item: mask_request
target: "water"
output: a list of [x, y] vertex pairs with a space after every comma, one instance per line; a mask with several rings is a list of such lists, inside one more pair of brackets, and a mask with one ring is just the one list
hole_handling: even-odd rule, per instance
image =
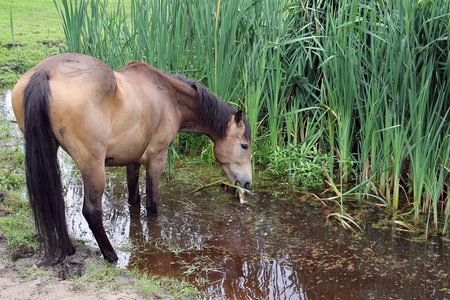
[[[302, 194], [272, 182], [264, 182], [255, 177], [254, 196], [247, 196], [248, 203], [241, 204], [233, 193], [224, 191], [221, 186], [214, 186], [190, 194], [201, 183], [214, 182], [221, 176], [220, 169], [216, 166], [206, 168], [193, 165], [175, 169], [173, 181], [162, 180], [160, 195], [160, 208], [158, 216], [150, 219], [146, 218], [144, 208], [128, 207], [124, 168], [108, 168], [106, 192], [103, 197], [104, 219], [105, 228], [119, 256], [118, 267], [131, 269], [137, 268], [150, 274], [163, 275], [188, 280], [204, 291], [203, 298], [252, 299], [441, 299], [450, 298], [450, 246], [445, 237], [433, 235], [424, 243], [420, 233], [415, 234], [402, 231], [402, 226], [388, 220], [380, 210], [368, 207], [352, 212], [353, 217], [359, 214], [358, 223], [365, 231], [356, 233], [345, 229], [335, 220], [327, 218], [331, 208], [325, 208], [313, 197], [301, 203]], [[67, 208], [68, 225], [71, 234], [98, 249], [91, 232], [81, 213], [82, 201], [82, 187], [81, 176], [69, 156], [60, 153]]]
[[12, 108], [11, 98], [12, 94], [12, 90], [7, 90], [3, 92], [0, 91], [0, 100], [1, 98], [0, 104], [0, 108], [2, 112], [2, 113], [6, 118], [7, 120], [11, 121], [15, 120], [14, 114]]
[[[449, 246], [440, 236], [431, 237], [428, 242], [412, 241], [419, 236], [400, 231], [401, 227], [393, 223], [385, 222], [384, 214], [365, 208], [361, 218], [364, 231], [356, 234], [344, 229], [335, 221], [327, 222], [327, 210], [314, 203], [300, 203], [301, 194], [287, 191], [276, 186], [255, 188], [256, 196], [248, 197], [248, 203], [242, 205], [234, 194], [226, 192], [218, 185], [193, 194], [188, 193], [197, 187], [189, 182], [188, 169], [174, 172], [177, 179], [162, 184], [159, 215], [152, 219], [145, 218], [145, 209], [128, 207], [124, 183], [125, 171], [118, 169], [113, 169], [104, 202], [106, 212], [105, 225], [115, 247], [119, 248], [120, 266], [131, 269], [137, 268], [149, 273], [185, 279], [195, 284], [205, 292], [205, 297], [235, 299], [383, 299], [388, 298], [425, 299], [450, 297], [448, 277], [450, 260]], [[79, 238], [92, 240], [92, 236], [80, 214], [81, 201], [77, 200], [77, 210], [69, 205], [70, 232]], [[388, 224], [384, 229], [373, 228], [371, 224]]]
[[[11, 132], [12, 137], [7, 141], [0, 141], [0, 147], [13, 147], [19, 144], [23, 143], [22, 135], [18, 126], [14, 125], [16, 122], [14, 114], [12, 108], [11, 98], [12, 94], [12, 90], [0, 91], [0, 116], [9, 122], [8, 126]], [[2, 122], [2, 126], [4, 126]]]

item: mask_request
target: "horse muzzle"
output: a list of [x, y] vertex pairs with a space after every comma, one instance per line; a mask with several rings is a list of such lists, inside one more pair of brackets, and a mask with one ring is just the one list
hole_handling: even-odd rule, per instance
[[235, 185], [243, 188], [248, 190], [250, 188], [251, 184], [251, 180], [236, 180], [235, 183]]

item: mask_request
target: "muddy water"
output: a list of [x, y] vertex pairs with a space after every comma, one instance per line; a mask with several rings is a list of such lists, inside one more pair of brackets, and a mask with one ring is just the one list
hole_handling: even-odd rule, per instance
[[[449, 267], [450, 263], [449, 244], [443, 242], [442, 237], [433, 237], [426, 243], [411, 240], [419, 237], [401, 231], [395, 224], [377, 230], [370, 225], [384, 223], [385, 217], [380, 213], [366, 208], [361, 216], [364, 231], [356, 234], [344, 229], [336, 222], [326, 223], [326, 209], [311, 200], [300, 204], [301, 195], [276, 186], [264, 187], [255, 187], [256, 196], [247, 197], [248, 202], [242, 205], [233, 193], [225, 192], [221, 186], [214, 186], [189, 195], [197, 186], [189, 179], [190, 169], [177, 169], [173, 181], [162, 183], [159, 215], [151, 219], [146, 219], [144, 208], [128, 208], [124, 170], [117, 168], [108, 170], [110, 179], [104, 200], [105, 210], [105, 225], [115, 247], [120, 249], [120, 266], [131, 269], [136, 268], [149, 273], [185, 279], [197, 285], [205, 294], [205, 298], [250, 299], [383, 299], [387, 298], [420, 299], [441, 299], [450, 297]], [[79, 212], [81, 205], [79, 183], [72, 181], [67, 188], [68, 213], [71, 233], [82, 239], [92, 240], [92, 236]], [[208, 172], [213, 176], [221, 170], [215, 167]]]
[[[302, 194], [278, 185], [255, 183], [254, 191], [256, 195], [247, 197], [248, 203], [241, 204], [233, 193], [224, 191], [221, 186], [213, 186], [194, 193], [189, 193], [200, 185], [217, 180], [221, 176], [218, 167], [205, 168], [190, 166], [177, 168], [171, 181], [163, 180], [160, 195], [160, 210], [158, 216], [150, 219], [146, 218], [144, 208], [128, 207], [124, 168], [108, 168], [107, 187], [103, 199], [105, 228], [119, 255], [118, 266], [130, 269], [137, 268], [145, 272], [183, 279], [191, 282], [202, 290], [204, 298], [222, 299], [352, 299], [450, 299], [450, 246], [445, 237], [433, 236], [426, 242], [417, 241], [422, 233], [414, 234], [402, 231], [398, 225], [385, 221], [385, 216], [375, 209], [364, 208], [359, 221], [364, 231], [356, 234], [343, 228], [335, 221], [327, 222], [328, 210], [311, 198], [301, 204]], [[83, 240], [97, 248], [93, 236], [81, 214], [82, 198], [82, 184], [79, 173], [68, 155], [60, 154], [60, 161], [62, 168], [69, 228], [72, 235]], [[386, 226], [372, 226], [382, 224]]]

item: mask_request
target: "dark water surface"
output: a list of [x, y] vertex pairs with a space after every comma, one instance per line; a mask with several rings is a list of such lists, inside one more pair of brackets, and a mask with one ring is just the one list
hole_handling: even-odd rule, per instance
[[[450, 298], [450, 244], [441, 237], [432, 237], [426, 242], [417, 242], [419, 236], [400, 231], [402, 227], [392, 223], [383, 229], [373, 228], [373, 224], [383, 223], [384, 215], [366, 208], [360, 217], [364, 231], [356, 234], [343, 228], [335, 221], [327, 223], [327, 210], [310, 199], [301, 203], [302, 194], [290, 192], [278, 186], [255, 187], [256, 196], [247, 196], [248, 203], [241, 204], [233, 193], [224, 191], [222, 187], [216, 185], [189, 195], [197, 187], [187, 175], [195, 176], [188, 168], [175, 171], [175, 180], [161, 184], [159, 216], [151, 219], [146, 218], [144, 208], [128, 208], [124, 169], [109, 169], [107, 190], [104, 197], [105, 225], [112, 242], [120, 251], [120, 266], [131, 269], [138, 268], [150, 274], [156, 274], [185, 279], [195, 284], [205, 292], [205, 298], [248, 299], [439, 299]], [[81, 183], [69, 175], [70, 181], [67, 189], [68, 213], [71, 233], [79, 238], [93, 240], [92, 236], [81, 214]], [[211, 176], [221, 173], [215, 166], [211, 171]]]
[[[217, 166], [207, 169], [189, 166], [174, 170], [174, 179], [169, 182], [164, 179], [160, 193], [160, 208], [158, 216], [151, 219], [145, 218], [145, 208], [128, 207], [125, 174], [125, 168], [107, 168], [107, 188], [103, 198], [104, 224], [112, 243], [118, 252], [120, 267], [132, 269], [137, 268], [145, 272], [184, 279], [193, 283], [204, 292], [204, 298], [217, 299], [450, 299], [450, 244], [445, 237], [433, 236], [426, 242], [418, 241], [421, 234], [413, 234], [401, 231], [402, 227], [392, 222], [382, 221], [386, 218], [381, 212], [365, 207], [358, 222], [364, 231], [356, 234], [343, 228], [337, 221], [325, 218], [329, 211], [311, 198], [301, 204], [302, 194], [275, 184], [260, 185], [256, 178], [254, 191], [256, 195], [247, 197], [248, 203], [241, 204], [235, 195], [216, 185], [194, 193], [189, 193], [200, 185], [198, 177], [205, 183], [212, 182], [220, 178], [220, 170]], [[60, 155], [67, 207], [67, 213], [70, 233], [97, 248], [92, 234], [81, 213], [82, 201], [82, 184], [78, 170], [67, 155]], [[372, 226], [375, 224], [387, 224], [387, 226]], [[2, 102], [2, 107], [9, 107]]]

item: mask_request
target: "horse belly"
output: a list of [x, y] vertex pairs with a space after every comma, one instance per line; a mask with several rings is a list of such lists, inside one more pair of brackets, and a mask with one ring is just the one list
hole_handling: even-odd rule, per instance
[[145, 164], [146, 161], [155, 157], [161, 153], [166, 152], [175, 137], [177, 132], [176, 128], [173, 128], [160, 119], [162, 118], [155, 116], [149, 119], [155, 122], [136, 122], [135, 127], [125, 133], [111, 135], [114, 137], [111, 141], [108, 147], [105, 163], [109, 166], [113, 166], [135, 164]]
[[133, 164], [143, 164], [143, 155], [147, 147], [145, 139], [140, 139], [136, 140], [131, 138], [126, 138], [118, 142], [113, 142], [109, 144], [107, 150], [105, 160], [105, 165], [110, 166], [123, 166]]
[[143, 112], [150, 111], [156, 112], [157, 110], [150, 108], [144, 105], [136, 106], [136, 104], [127, 103], [121, 106], [111, 122], [111, 133], [107, 148], [105, 163], [111, 166], [135, 164], [143, 164], [143, 156], [154, 134], [159, 117], [157, 114], [153, 113], [144, 114]]

